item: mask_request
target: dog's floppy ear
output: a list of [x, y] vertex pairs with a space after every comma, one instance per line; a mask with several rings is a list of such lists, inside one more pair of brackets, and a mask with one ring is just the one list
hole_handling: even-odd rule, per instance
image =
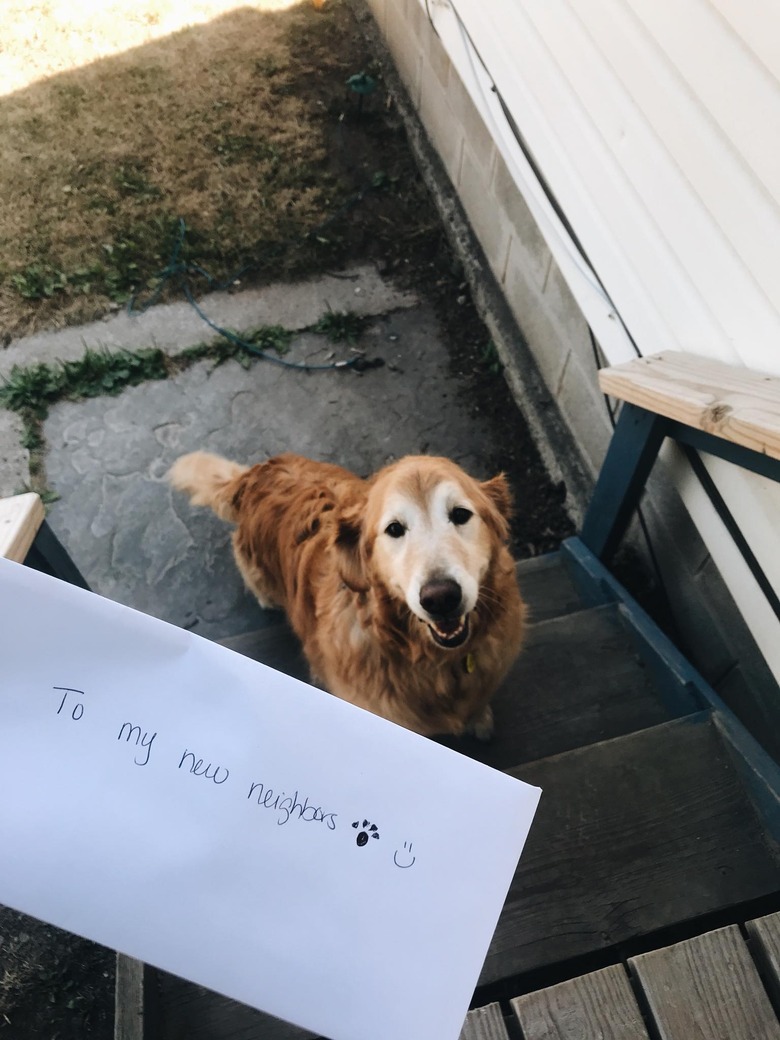
[[507, 541], [509, 534], [509, 522], [513, 514], [513, 503], [512, 496], [505, 474], [501, 473], [480, 485], [494, 510], [494, 516], [485, 518], [488, 522], [492, 519], [497, 533], [502, 541]]
[[343, 582], [351, 590], [357, 592], [367, 592], [369, 587], [365, 571], [365, 563], [362, 540], [365, 503], [361, 503], [344, 511], [339, 519], [335, 545], [338, 555], [339, 570]]

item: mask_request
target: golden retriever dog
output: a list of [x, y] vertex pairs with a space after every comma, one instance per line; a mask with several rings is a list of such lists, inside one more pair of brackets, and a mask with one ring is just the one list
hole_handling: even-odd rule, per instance
[[333, 694], [423, 735], [472, 733], [482, 740], [492, 736], [493, 720], [489, 701], [520, 650], [525, 612], [507, 543], [511, 501], [504, 475], [480, 483], [444, 457], [410, 456], [390, 464], [365, 481], [342, 467], [286, 453], [249, 468], [201, 451], [178, 458], [168, 476], [174, 487], [188, 493], [194, 505], [210, 506], [220, 517], [237, 525], [232, 537], [235, 558], [246, 585], [264, 607], [282, 607], [301, 642], [315, 682]]

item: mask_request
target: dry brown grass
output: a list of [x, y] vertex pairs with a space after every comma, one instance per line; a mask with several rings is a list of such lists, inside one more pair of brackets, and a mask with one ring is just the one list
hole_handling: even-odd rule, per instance
[[281, 0], [262, 0], [237, 7], [226, 0], [192, 3], [154, 0], [76, 3], [6, 2], [0, 34], [0, 81], [8, 92], [0, 98], [0, 334], [7, 339], [43, 327], [88, 320], [123, 302], [133, 289], [146, 287], [169, 258], [180, 216], [188, 223], [188, 255], [223, 276], [248, 259], [257, 260], [258, 275], [304, 273], [326, 262], [331, 244], [327, 240], [304, 248], [287, 247], [336, 208], [351, 190], [327, 161], [326, 139], [342, 110], [355, 103], [344, 83], [366, 60], [344, 0], [334, 0], [318, 13], [310, 1], [289, 7]]

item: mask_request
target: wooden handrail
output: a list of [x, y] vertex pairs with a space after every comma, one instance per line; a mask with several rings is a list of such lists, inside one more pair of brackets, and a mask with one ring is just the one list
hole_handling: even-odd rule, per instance
[[9, 559], [15, 562], [23, 563], [45, 518], [45, 511], [40, 497], [34, 493], [26, 493], [0, 500], [0, 557]]
[[[687, 451], [693, 466], [697, 463], [696, 451], [703, 451], [775, 481], [780, 481], [780, 378], [681, 352], [666, 352], [602, 370], [598, 379], [603, 392], [624, 402], [583, 523], [581, 540], [600, 559], [606, 559], [617, 546], [634, 511], [663, 441], [671, 437]], [[738, 538], [738, 528], [731, 532]]]
[[30, 566], [82, 588], [89, 589], [87, 582], [47, 523], [43, 503], [38, 494], [29, 492], [0, 500], [0, 557]]
[[653, 356], [638, 358], [627, 363], [599, 371], [599, 384], [604, 393], [657, 414], [714, 435], [776, 459], [780, 459], [780, 378], [686, 353], [669, 351]]

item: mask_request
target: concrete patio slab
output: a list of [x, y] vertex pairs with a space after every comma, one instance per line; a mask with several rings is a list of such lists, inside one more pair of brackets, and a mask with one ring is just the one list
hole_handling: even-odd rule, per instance
[[[415, 305], [416, 298], [413, 293], [399, 291], [381, 278], [373, 266], [364, 265], [301, 282], [275, 284], [256, 289], [210, 293], [197, 302], [215, 324], [240, 332], [266, 325], [281, 325], [289, 329], [300, 330], [316, 322], [327, 310], [348, 311], [363, 315], [375, 315]], [[24, 366], [38, 362], [65, 361], [80, 358], [86, 349], [101, 349], [112, 352], [156, 346], [173, 355], [212, 338], [214, 334], [185, 299], [173, 303], [157, 305], [143, 312], [131, 314], [125, 309], [86, 325], [46, 331], [12, 342], [0, 354], [0, 379], [7, 376], [15, 364]]]
[[[410, 453], [448, 454], [478, 476], [485, 476], [480, 461], [494, 432], [480, 418], [470, 418], [434, 315], [427, 305], [406, 306], [375, 318], [360, 342], [368, 357], [382, 357], [385, 366], [360, 373], [347, 369], [308, 373], [260, 361], [246, 369], [233, 360], [217, 367], [210, 361], [199, 362], [173, 378], [128, 389], [119, 396], [56, 404], [45, 424], [47, 481], [59, 497], [50, 510], [50, 522], [95, 591], [213, 639], [238, 634], [264, 624], [269, 618], [244, 591], [231, 557], [228, 526], [203, 509], [192, 509], [183, 496], [172, 492], [164, 476], [177, 456], [201, 448], [249, 463], [288, 450], [339, 463], [366, 475], [393, 458]], [[349, 356], [349, 348], [310, 333], [295, 337], [288, 358], [317, 364], [333, 356]], [[382, 298], [394, 304], [399, 300], [390, 290]]]

